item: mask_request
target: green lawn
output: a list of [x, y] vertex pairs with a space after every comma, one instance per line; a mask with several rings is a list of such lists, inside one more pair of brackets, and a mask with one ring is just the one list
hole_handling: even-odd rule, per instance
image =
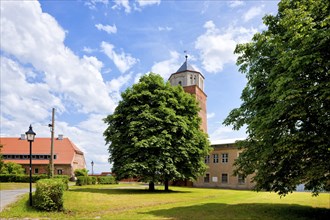
[[84, 186], [83, 187], [71, 186], [69, 191], [66, 191], [64, 195], [64, 203], [65, 211], [52, 213], [36, 211], [28, 206], [28, 195], [26, 195], [18, 202], [12, 205], [7, 209], [0, 213], [0, 218], [37, 218], [66, 219], [157, 219], [270, 219], [325, 219], [330, 216], [330, 193], [323, 193], [316, 197], [312, 197], [310, 193], [293, 193], [281, 199], [276, 193], [230, 190], [171, 187], [171, 193], [166, 193], [161, 190], [151, 193], [146, 190], [147, 186], [136, 184], [120, 184], [118, 185]]

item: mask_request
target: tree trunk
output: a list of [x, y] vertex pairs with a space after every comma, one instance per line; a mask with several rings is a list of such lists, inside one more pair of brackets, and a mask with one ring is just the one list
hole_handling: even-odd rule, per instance
[[154, 191], [155, 189], [155, 187], [154, 182], [150, 181], [149, 184], [149, 191]]
[[165, 191], [169, 191], [169, 181], [167, 180], [164, 181]]

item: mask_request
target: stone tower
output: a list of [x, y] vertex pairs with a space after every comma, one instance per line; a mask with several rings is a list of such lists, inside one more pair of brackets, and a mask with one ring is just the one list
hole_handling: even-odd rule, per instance
[[188, 56], [185, 56], [186, 58], [185, 62], [182, 65], [178, 70], [169, 77], [169, 82], [170, 80], [171, 85], [175, 86], [176, 85], [181, 85], [186, 93], [194, 94], [199, 103], [201, 109], [199, 113], [199, 115], [202, 119], [202, 123], [201, 127], [204, 132], [207, 133], [207, 125], [206, 104], [206, 100], [207, 96], [204, 92], [204, 76], [199, 72], [194, 69], [187, 61]]

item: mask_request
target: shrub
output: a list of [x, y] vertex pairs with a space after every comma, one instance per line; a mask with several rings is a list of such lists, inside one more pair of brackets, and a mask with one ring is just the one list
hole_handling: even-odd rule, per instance
[[[23, 174], [0, 174], [0, 182], [23, 182], [27, 183], [30, 182], [30, 178], [29, 175]], [[45, 179], [48, 178], [46, 174], [43, 174], [39, 175], [32, 175], [32, 182], [36, 182], [41, 179]]]
[[81, 176], [87, 176], [88, 172], [88, 170], [84, 168], [85, 169], [78, 169], [74, 170], [74, 173], [76, 177]]
[[12, 162], [6, 162], [8, 163], [4, 163], [0, 171], [1, 174], [24, 174], [24, 167], [23, 169], [22, 165]]
[[96, 184], [97, 180], [97, 178], [92, 176], [78, 176], [76, 181], [76, 185], [80, 186], [85, 185], [89, 185]]
[[54, 178], [57, 179], [61, 179], [63, 182], [64, 186], [64, 190], [68, 190], [69, 188], [69, 176], [63, 175], [55, 175]]
[[117, 182], [115, 178], [116, 177], [110, 176], [100, 176], [98, 179], [98, 183], [101, 184], [117, 184]]
[[33, 198], [33, 206], [37, 208], [37, 209], [49, 211], [61, 211], [64, 209], [63, 206], [63, 193], [65, 186], [62, 179], [52, 178], [54, 179], [47, 179], [39, 180], [36, 185], [36, 190], [35, 194]]
[[76, 185], [78, 186], [87, 185], [87, 177], [85, 176], [77, 176]]

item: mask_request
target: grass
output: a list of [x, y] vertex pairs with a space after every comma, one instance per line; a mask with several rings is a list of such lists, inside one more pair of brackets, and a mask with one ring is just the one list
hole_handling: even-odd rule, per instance
[[[0, 181], [0, 190], [9, 190], [20, 189], [29, 188], [29, 183], [1, 183]], [[33, 182], [32, 187], [34, 187], [34, 183]]]
[[161, 190], [150, 192], [146, 191], [147, 186], [136, 184], [120, 184], [118, 185], [107, 185], [85, 186], [81, 187], [75, 186], [70, 186], [70, 190], [65, 192], [64, 197], [65, 212], [44, 212], [38, 211], [28, 206], [28, 195], [26, 195], [20, 200], [0, 213], [0, 218], [29, 218], [74, 219], [186, 219], [288, 219], [292, 220], [297, 219], [326, 219], [330, 214], [330, 193], [322, 193], [317, 197], [312, 197], [310, 193], [297, 192], [281, 198], [275, 193], [232, 190], [170, 187], [171, 192], [166, 193]]

